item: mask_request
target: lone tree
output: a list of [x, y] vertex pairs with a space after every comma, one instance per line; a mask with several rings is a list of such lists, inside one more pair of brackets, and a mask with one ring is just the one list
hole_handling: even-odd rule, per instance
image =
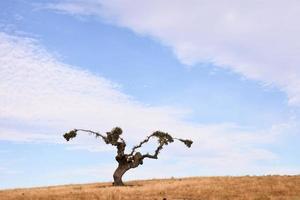
[[[110, 144], [117, 147], [117, 154], [115, 158], [118, 163], [118, 166], [113, 175], [114, 182], [113, 185], [116, 186], [123, 186], [124, 184], [122, 180], [122, 175], [130, 169], [135, 168], [143, 164], [143, 160], [146, 158], [154, 159], [158, 159], [158, 155], [163, 148], [163, 146], [173, 142], [176, 140], [183, 142], [186, 146], [190, 148], [193, 142], [191, 140], [175, 138], [165, 132], [157, 131], [146, 137], [146, 139], [140, 142], [138, 145], [134, 146], [129, 154], [125, 154], [125, 150], [126, 144], [123, 138], [119, 137], [122, 133], [122, 129], [118, 127], [114, 127], [111, 131], [106, 133], [106, 136], [94, 131], [82, 129], [75, 129], [68, 132], [62, 136], [68, 141], [71, 139], [76, 137], [79, 131], [88, 133], [95, 136], [103, 139], [106, 144]], [[153, 154], [148, 153], [143, 155], [136, 150], [149, 141], [151, 137], [157, 138], [158, 142], [158, 146]]]

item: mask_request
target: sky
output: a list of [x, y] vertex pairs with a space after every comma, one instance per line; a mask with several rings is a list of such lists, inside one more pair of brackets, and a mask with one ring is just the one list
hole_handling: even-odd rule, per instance
[[[300, 2], [295, 0], [286, 1], [280, 0], [250, 1], [226, 0], [155, 0], [149, 1], [127, 0], [50, 0], [46, 1], [28, 0], [0, 1], [0, 189], [79, 183], [110, 181], [117, 164], [114, 158], [117, 150], [98, 139], [82, 134], [70, 142], [64, 141], [62, 135], [73, 128], [84, 128], [104, 133], [119, 125], [123, 130], [123, 137], [127, 143], [127, 150], [156, 130], [167, 132], [176, 137], [193, 139], [194, 143], [190, 149], [179, 143], [173, 143], [164, 148], [157, 160], [145, 160], [143, 165], [126, 173], [124, 180], [200, 176], [228, 176], [283, 174], [300, 174], [300, 121], [300, 39]], [[145, 153], [155, 151], [156, 141], [152, 141], [141, 151]]]

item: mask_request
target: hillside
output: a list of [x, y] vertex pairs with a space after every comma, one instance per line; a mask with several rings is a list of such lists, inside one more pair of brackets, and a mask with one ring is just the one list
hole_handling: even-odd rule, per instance
[[284, 199], [291, 200], [300, 200], [300, 176], [246, 176], [242, 177], [204, 177], [177, 179], [150, 180], [140, 181], [135, 181], [127, 182], [125, 187], [112, 187], [110, 183], [101, 183], [77, 185], [69, 185], [39, 188], [4, 190], [0, 191], [0, 199], [3, 200], [24, 200], [28, 199], [33, 200], [57, 200], [61, 199], [66, 200], [72, 200], [76, 199], [87, 200], [99, 199], [108, 200], [118, 200], [125, 199], [129, 200], [136, 199], [147, 199], [152, 200], [175, 199], [180, 200], [189, 199], [193, 200], [222, 199], [226, 199], [230, 200], [234, 199], [253, 200], [280, 200]]

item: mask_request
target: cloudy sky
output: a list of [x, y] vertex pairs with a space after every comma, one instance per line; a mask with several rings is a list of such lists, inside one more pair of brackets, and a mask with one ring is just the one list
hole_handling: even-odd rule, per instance
[[[300, 2], [295, 0], [286, 1], [280, 0], [251, 1], [229, 0], [153, 0], [149, 1], [129, 0], [64, 0], [58, 1], [12, 0], [0, 2], [0, 188], [8, 188], [105, 181], [111, 181], [116, 163], [114, 159], [115, 149], [90, 136], [81, 135], [67, 144], [62, 137], [63, 133], [74, 128], [86, 128], [104, 133], [116, 126], [121, 127], [129, 148], [156, 130], [168, 132], [176, 137], [189, 138], [194, 141], [192, 148], [187, 150], [184, 145], [175, 143], [166, 147], [158, 160], [145, 160], [144, 165], [125, 174], [125, 180], [170, 177], [234, 175], [300, 174], [300, 78]], [[152, 141], [142, 152], [152, 152], [156, 143]]]

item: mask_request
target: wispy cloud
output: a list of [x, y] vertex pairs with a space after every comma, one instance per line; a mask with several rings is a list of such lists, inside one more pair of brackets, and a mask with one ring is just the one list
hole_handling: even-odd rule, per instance
[[[266, 143], [275, 143], [282, 135], [290, 132], [295, 129], [295, 125], [291, 123], [285, 123], [271, 127], [265, 130], [255, 130], [247, 129], [235, 124], [198, 124], [186, 122], [182, 119], [187, 113], [175, 108], [146, 106], [136, 101], [131, 97], [121, 92], [117, 85], [104, 78], [83, 70], [79, 67], [67, 65], [51, 55], [47, 50], [40, 46], [37, 41], [31, 38], [12, 36], [5, 33], [0, 33], [0, 72], [1, 76], [0, 83], [0, 120], [20, 121], [31, 126], [30, 132], [17, 126], [4, 127], [0, 128], [0, 140], [35, 142], [36, 141], [49, 142], [58, 142], [62, 141], [61, 135], [67, 130], [77, 127], [98, 130], [102, 132], [109, 130], [115, 126], [121, 126], [124, 130], [124, 137], [128, 139], [129, 146], [157, 129], [166, 131], [178, 137], [191, 138], [195, 142], [192, 148], [187, 151], [181, 149], [180, 144], [175, 144], [168, 147], [176, 157], [198, 165], [201, 157], [211, 156], [205, 161], [213, 163], [223, 162], [247, 165], [258, 160], [271, 161], [278, 159], [278, 156], [268, 149], [259, 146]], [[107, 152], [106, 148], [96, 149], [97, 141], [82, 136], [79, 140], [74, 141], [75, 147], [69, 147], [73, 149], [83, 148]]]
[[[20, 131], [13, 129], [0, 128], [0, 140], [6, 141], [23, 142], [49, 142], [49, 141], [58, 143], [57, 137], [56, 137], [53, 135], [37, 133], [31, 133], [35, 131], [31, 130], [33, 131]], [[1, 150], [0, 152], [1, 154]]]
[[70, 14], [75, 15], [79, 15], [77, 14], [84, 15], [96, 15], [99, 11], [99, 7], [101, 7], [101, 5], [99, 1], [89, 0], [85, 0], [87, 1], [68, 1], [57, 3], [38, 4], [34, 4], [36, 9], [51, 9]]
[[300, 58], [300, 41], [297, 37], [300, 33], [299, 22], [300, 5], [299, 1], [288, 1], [274, 0], [260, 1], [242, 1], [190, 0], [186, 1], [176, 0], [171, 2], [163, 0], [146, 1], [130, 0], [91, 0], [86, 3], [82, 0], [68, 0], [50, 5], [47, 7], [53, 9], [74, 15], [92, 15], [99, 16], [111, 23], [128, 28], [137, 33], [150, 36], [158, 39], [164, 44], [171, 47], [182, 62], [189, 65], [206, 62], [210, 62], [238, 73], [247, 78], [260, 81], [264, 84], [277, 86], [287, 94], [291, 105], [300, 105]]

